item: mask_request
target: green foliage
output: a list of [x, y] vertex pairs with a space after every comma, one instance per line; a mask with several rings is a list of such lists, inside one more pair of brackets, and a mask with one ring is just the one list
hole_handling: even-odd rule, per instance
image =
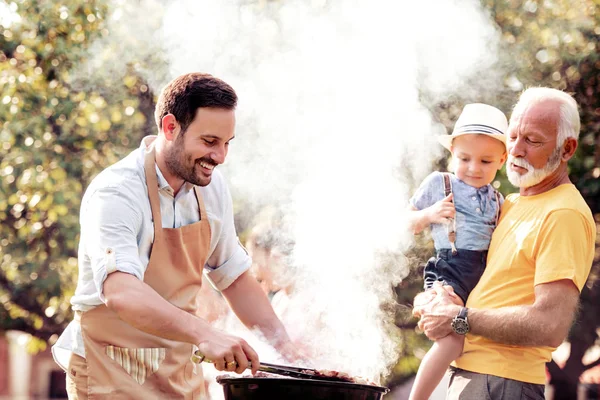
[[77, 275], [78, 212], [84, 188], [94, 175], [123, 156], [139, 142], [129, 132], [139, 132], [147, 119], [138, 108], [141, 99], [149, 96], [148, 87], [131, 72], [123, 78], [122, 87], [110, 92], [110, 96], [80, 87], [73, 77], [74, 69], [86, 61], [90, 44], [108, 33], [104, 23], [109, 8], [102, 0], [52, 2], [23, 0], [6, 5], [20, 18], [0, 28], [0, 169], [0, 295], [3, 305], [0, 309], [0, 329], [21, 329], [45, 340], [61, 330], [70, 317], [68, 299], [73, 294]]
[[[599, 47], [598, 38], [600, 34], [600, 5], [597, 1], [583, 0], [561, 0], [549, 2], [525, 1], [484, 0], [483, 4], [490, 8], [495, 19], [501, 29], [505, 50], [504, 61], [509, 68], [507, 84], [521, 82], [524, 87], [537, 86], [547, 86], [561, 89], [573, 94], [580, 106], [581, 119], [582, 125], [578, 150], [575, 157], [570, 163], [570, 174], [572, 180], [583, 194], [594, 213], [600, 212], [600, 150], [598, 145], [600, 126], [598, 119], [600, 113], [598, 73], [600, 69]], [[508, 112], [515, 99], [506, 97], [506, 102], [500, 105]]]

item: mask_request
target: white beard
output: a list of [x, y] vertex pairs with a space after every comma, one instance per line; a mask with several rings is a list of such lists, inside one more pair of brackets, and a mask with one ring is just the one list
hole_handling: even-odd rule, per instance
[[[544, 168], [536, 169], [528, 162], [524, 158], [508, 155], [508, 165], [506, 170], [508, 179], [514, 187], [524, 188], [528, 188], [536, 185], [540, 183], [557, 169], [561, 162], [560, 153], [563, 146], [559, 146], [549, 158]], [[528, 170], [525, 174], [520, 174], [510, 168], [510, 163]]]

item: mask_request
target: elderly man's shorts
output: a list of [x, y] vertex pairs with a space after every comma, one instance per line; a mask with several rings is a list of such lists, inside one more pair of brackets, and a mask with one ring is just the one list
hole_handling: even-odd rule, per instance
[[453, 287], [455, 293], [466, 303], [468, 296], [478, 282], [485, 269], [487, 257], [487, 251], [477, 251], [458, 249], [457, 255], [453, 255], [451, 249], [442, 249], [437, 252], [437, 257], [433, 257], [427, 261], [424, 271], [424, 285], [425, 289], [430, 289], [435, 281], [440, 281]]
[[477, 373], [468, 371], [453, 367], [450, 367], [450, 380], [446, 400], [453, 400], [489, 399], [498, 400], [544, 400], [545, 396], [544, 392], [545, 390], [544, 385], [523, 382], [491, 375]]

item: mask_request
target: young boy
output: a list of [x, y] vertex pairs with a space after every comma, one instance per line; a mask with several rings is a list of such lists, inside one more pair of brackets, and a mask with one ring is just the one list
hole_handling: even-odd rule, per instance
[[[487, 253], [492, 233], [497, 224], [503, 197], [490, 185], [507, 158], [505, 133], [508, 126], [506, 116], [497, 108], [484, 104], [467, 104], [455, 125], [452, 135], [439, 137], [440, 143], [452, 153], [454, 174], [434, 172], [423, 181], [415, 195], [411, 199], [411, 226], [415, 234], [430, 226], [437, 256], [429, 260], [424, 271], [425, 289], [436, 295], [433, 287], [439, 285], [452, 294], [457, 304], [464, 305], [471, 290], [475, 287], [485, 268]], [[414, 400], [427, 400], [444, 375], [450, 363], [462, 353], [465, 332], [453, 324], [454, 333], [436, 342], [421, 362], [409, 399]]]

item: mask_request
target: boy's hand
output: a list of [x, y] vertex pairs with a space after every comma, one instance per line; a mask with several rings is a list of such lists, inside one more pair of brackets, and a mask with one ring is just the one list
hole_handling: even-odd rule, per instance
[[441, 223], [445, 224], [449, 222], [449, 220], [455, 217], [456, 212], [454, 204], [452, 201], [453, 199], [453, 194], [451, 193], [443, 199], [437, 202], [428, 208], [428, 218], [430, 223]]

